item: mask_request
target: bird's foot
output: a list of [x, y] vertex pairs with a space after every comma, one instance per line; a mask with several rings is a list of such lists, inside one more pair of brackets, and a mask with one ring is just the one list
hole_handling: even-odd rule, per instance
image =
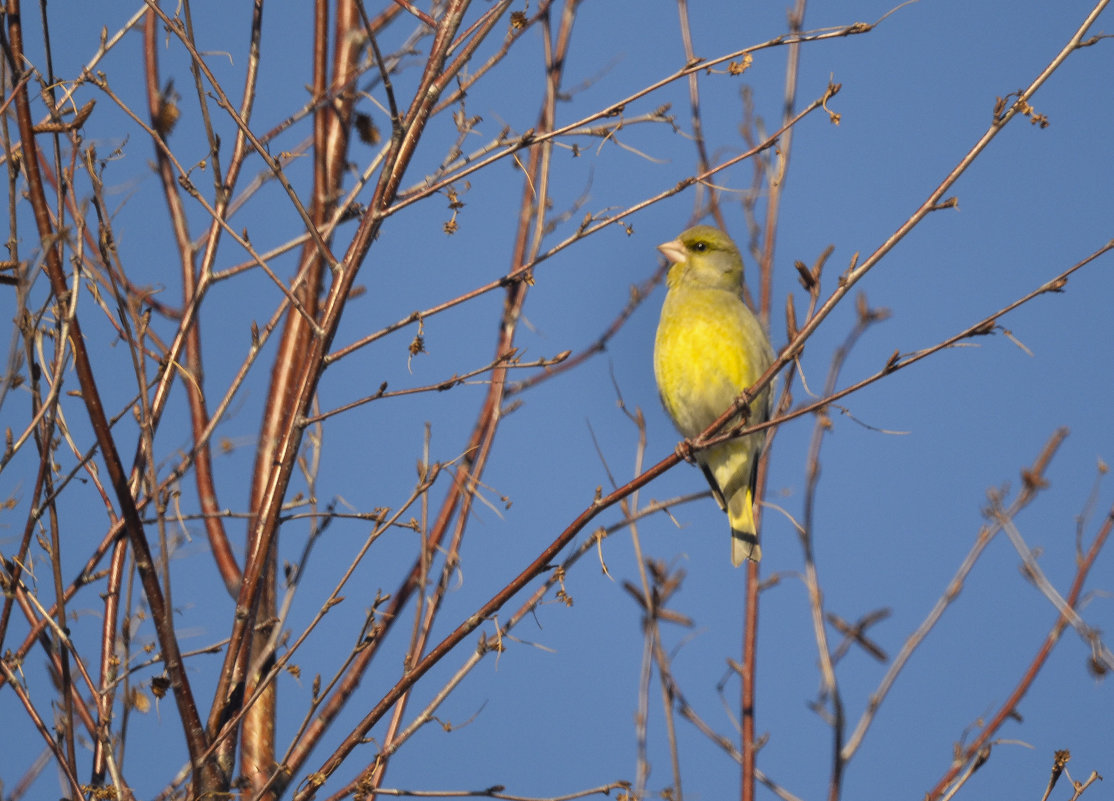
[[691, 464], [696, 463], [693, 446], [689, 439], [685, 439], [678, 443], [675, 449], [676, 455], [681, 459]]

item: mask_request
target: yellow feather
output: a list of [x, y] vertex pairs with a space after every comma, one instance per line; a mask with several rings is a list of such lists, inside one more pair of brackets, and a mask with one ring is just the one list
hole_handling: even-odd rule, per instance
[[[774, 354], [762, 326], [741, 298], [743, 276], [742, 261], [737, 247], [725, 233], [708, 226], [696, 226], [658, 248], [673, 262], [667, 277], [668, 289], [656, 335], [654, 359], [655, 375], [662, 402], [680, 433], [687, 438], [696, 437], [723, 413], [744, 390], [756, 382], [774, 360]], [[755, 433], [698, 453], [696, 457], [711, 485], [718, 503], [727, 513], [732, 532], [732, 560], [736, 566], [749, 558], [757, 562], [761, 557], [753, 511], [753, 496], [756, 466], [766, 436]], [[752, 403], [749, 424], [769, 419], [770, 392], [767, 387]]]

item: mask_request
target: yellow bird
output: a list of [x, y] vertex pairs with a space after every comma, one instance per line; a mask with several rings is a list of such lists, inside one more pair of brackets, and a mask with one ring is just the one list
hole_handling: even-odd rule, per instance
[[[775, 356], [763, 327], [742, 299], [743, 267], [740, 251], [721, 229], [700, 225], [682, 232], [678, 238], [657, 247], [671, 264], [666, 281], [668, 289], [656, 335], [654, 357], [655, 376], [662, 402], [679, 432], [688, 439], [697, 436], [717, 419], [745, 389], [754, 384], [772, 363]], [[765, 432], [738, 438], [697, 453], [695, 457], [710, 484], [718, 504], [727, 512], [732, 534], [732, 561], [737, 567], [747, 559], [761, 560], [753, 509], [757, 462], [765, 440]], [[748, 425], [769, 420], [771, 394], [768, 386], [751, 402]]]

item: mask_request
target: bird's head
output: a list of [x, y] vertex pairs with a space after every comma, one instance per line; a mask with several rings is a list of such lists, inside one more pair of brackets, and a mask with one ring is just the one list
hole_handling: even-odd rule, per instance
[[659, 245], [658, 249], [671, 263], [667, 283], [670, 288], [677, 286], [698, 286], [741, 291], [743, 279], [743, 266], [739, 250], [729, 236], [719, 229], [711, 226], [696, 226], [681, 233], [676, 239]]

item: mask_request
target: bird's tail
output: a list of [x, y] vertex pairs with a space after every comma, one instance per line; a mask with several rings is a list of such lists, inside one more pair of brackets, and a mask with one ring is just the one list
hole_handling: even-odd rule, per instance
[[759, 545], [753, 510], [753, 492], [748, 484], [736, 490], [727, 500], [727, 510], [732, 536], [732, 562], [737, 567], [748, 559], [759, 562], [761, 558], [761, 549]]

